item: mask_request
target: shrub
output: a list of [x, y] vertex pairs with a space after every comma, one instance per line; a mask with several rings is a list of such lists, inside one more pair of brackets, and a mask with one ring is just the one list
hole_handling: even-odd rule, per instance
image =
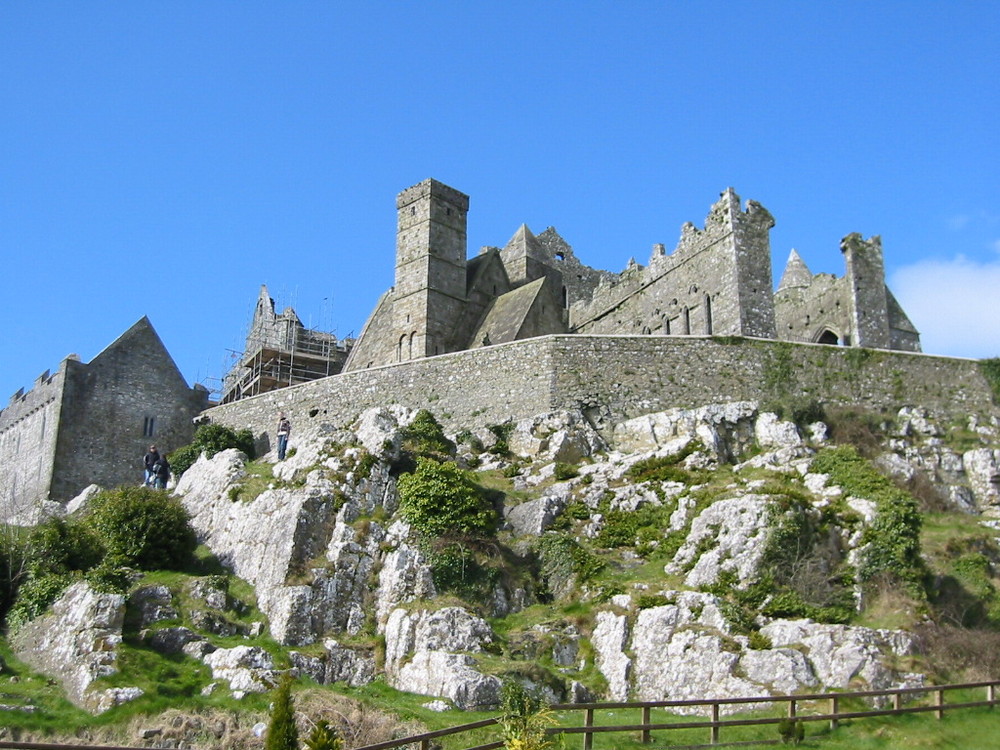
[[911, 592], [922, 597], [926, 595], [927, 569], [921, 557], [919, 539], [922, 521], [916, 502], [908, 493], [897, 488], [880, 473], [850, 445], [822, 450], [814, 459], [810, 468], [812, 472], [829, 474], [833, 482], [850, 494], [872, 500], [877, 505], [874, 521], [864, 531], [862, 542], [868, 546], [859, 570], [861, 581], [866, 582], [886, 575], [909, 586]]
[[541, 565], [541, 574], [550, 589], [561, 589], [574, 578], [580, 583], [590, 580], [605, 567], [605, 563], [598, 557], [583, 547], [571, 537], [554, 534], [546, 534], [537, 540], [536, 545]]
[[400, 513], [415, 529], [430, 536], [439, 536], [451, 533], [479, 534], [492, 531], [497, 519], [497, 515], [469, 474], [452, 463], [440, 463], [431, 459], [419, 458], [414, 472], [400, 477], [398, 485], [400, 500]]
[[636, 542], [639, 528], [639, 519], [634, 512], [619, 510], [608, 510], [604, 515], [604, 524], [594, 540], [599, 546], [609, 548], [633, 546]]
[[788, 718], [778, 722], [777, 728], [782, 744], [799, 744], [804, 739], [805, 733], [803, 723], [799, 720]]
[[434, 457], [443, 457], [454, 456], [456, 452], [456, 446], [445, 434], [442, 427], [430, 411], [421, 408], [415, 416], [413, 420], [401, 433], [403, 449], [415, 456]]
[[658, 457], [652, 457], [638, 461], [630, 467], [627, 473], [628, 477], [637, 483], [652, 481], [662, 482], [669, 481], [688, 483], [692, 477], [689, 472], [681, 468], [677, 465], [697, 450], [700, 445], [697, 441], [692, 440], [677, 453], [668, 456]]
[[143, 570], [182, 569], [192, 560], [197, 541], [187, 513], [179, 501], [160, 492], [144, 487], [125, 487], [112, 491], [104, 491], [95, 496], [86, 523], [99, 534], [109, 557], [115, 564], [133, 566]]
[[341, 750], [343, 747], [343, 741], [338, 735], [335, 729], [328, 724], [325, 720], [320, 719], [316, 724], [309, 736], [305, 741], [305, 745], [308, 750]]
[[637, 597], [636, 605], [639, 610], [651, 608], [669, 605], [674, 602], [662, 594], [642, 594]]
[[574, 478], [579, 475], [579, 470], [575, 465], [561, 462], [556, 462], [554, 468], [554, 478], [559, 481], [563, 481]]
[[299, 750], [298, 735], [294, 714], [294, 706], [291, 691], [292, 678], [286, 675], [281, 681], [277, 689], [274, 697], [264, 750]]
[[19, 584], [26, 572], [27, 564], [25, 557], [24, 533], [20, 528], [3, 524], [0, 528], [0, 621], [12, 604]]
[[56, 600], [75, 579], [71, 574], [49, 574], [35, 577], [30, 577], [19, 587], [16, 600], [10, 610], [7, 617], [8, 628], [13, 631], [44, 613], [49, 606]]
[[493, 434], [496, 439], [494, 445], [490, 447], [489, 452], [495, 455], [501, 456], [505, 456], [510, 453], [509, 442], [510, 435], [512, 434], [515, 426], [513, 422], [506, 422], [501, 424], [488, 425], [487, 429]]
[[993, 358], [989, 359], [980, 360], [979, 365], [981, 373], [991, 388], [994, 403], [1000, 404], [1000, 358]]
[[105, 555], [104, 545], [98, 534], [91, 527], [59, 518], [51, 518], [33, 528], [28, 538], [29, 568], [33, 576], [42, 576], [52, 574], [64, 574], [74, 571], [85, 571], [97, 565]]
[[505, 680], [501, 687], [501, 714], [497, 719], [497, 723], [500, 728], [505, 750], [543, 750], [554, 747], [554, 743], [546, 739], [546, 728], [555, 724], [555, 720], [536, 693], [530, 692], [517, 680]]
[[235, 430], [219, 424], [206, 424], [198, 427], [191, 443], [172, 452], [168, 457], [173, 473], [179, 477], [198, 459], [203, 452], [210, 458], [220, 451], [236, 447], [252, 460], [256, 457], [253, 435], [249, 429]]
[[470, 537], [465, 537], [460, 541], [447, 543], [425, 544], [420, 546], [427, 558], [435, 588], [439, 593], [450, 592], [467, 601], [485, 601], [490, 599], [503, 574], [498, 560], [483, 553], [481, 541]]

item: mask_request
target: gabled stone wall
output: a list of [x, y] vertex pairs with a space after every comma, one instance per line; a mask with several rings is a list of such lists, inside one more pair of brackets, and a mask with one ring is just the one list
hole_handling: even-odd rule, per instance
[[42, 374], [29, 392], [17, 394], [0, 414], [0, 522], [27, 524], [37, 522], [43, 501], [66, 502], [92, 483], [109, 488], [124, 484], [139, 484], [143, 478], [143, 457], [152, 442], [167, 452], [190, 442], [194, 434], [193, 418], [207, 406], [208, 391], [201, 387], [189, 388], [148, 320], [144, 317], [86, 365], [73, 355], [62, 362], [57, 374]]

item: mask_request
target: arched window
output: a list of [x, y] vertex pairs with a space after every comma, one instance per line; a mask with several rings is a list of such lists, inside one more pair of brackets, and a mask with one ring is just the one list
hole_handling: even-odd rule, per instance
[[704, 297], [705, 319], [705, 333], [710, 336], [713, 332], [712, 310], [711, 305], [711, 298], [709, 294], [705, 294]]
[[828, 329], [824, 329], [823, 331], [816, 340], [817, 343], [829, 345], [838, 345], [839, 339], [835, 333]]

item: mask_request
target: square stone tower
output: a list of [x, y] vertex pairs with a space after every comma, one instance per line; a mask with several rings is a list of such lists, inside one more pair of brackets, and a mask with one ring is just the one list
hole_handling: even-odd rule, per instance
[[468, 196], [433, 179], [428, 179], [401, 192], [397, 197], [397, 229], [395, 283], [393, 294], [393, 328], [397, 362], [453, 351], [458, 345], [453, 339], [456, 325], [461, 318], [466, 300], [466, 272]]

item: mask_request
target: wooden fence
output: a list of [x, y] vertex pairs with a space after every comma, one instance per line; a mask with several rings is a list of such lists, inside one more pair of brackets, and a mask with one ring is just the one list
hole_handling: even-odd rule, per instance
[[[653, 731], [666, 731], [686, 729], [705, 729], [707, 744], [723, 744], [721, 730], [726, 727], [776, 725], [790, 718], [805, 722], [829, 722], [830, 729], [836, 729], [841, 720], [914, 713], [932, 712], [940, 720], [946, 711], [996, 705], [997, 680], [916, 688], [762, 697], [617, 703], [561, 704], [551, 705], [551, 710], [564, 713], [583, 711], [583, 726], [555, 727], [548, 730], [550, 734], [582, 735], [582, 750], [592, 750], [595, 735], [602, 733], [638, 733], [641, 743], [651, 743]], [[409, 747], [430, 750], [434, 741], [442, 737], [464, 733], [496, 724], [495, 718], [391, 741], [363, 746], [354, 750], [390, 750]], [[722, 707], [750, 704], [786, 704], [783, 716], [756, 718], [721, 718]], [[641, 709], [643, 719], [637, 724], [596, 725], [595, 712]], [[653, 723], [651, 714], [653, 709], [682, 709], [688, 711], [702, 707], [709, 718]], [[843, 703], [852, 699], [884, 699], [891, 702], [891, 707], [844, 711]], [[958, 690], [985, 689], [985, 700], [946, 703], [945, 695]], [[466, 747], [462, 750], [494, 750], [503, 746], [503, 742], [497, 741]], [[915, 698], [929, 695], [930, 702], [904, 706], [904, 698]], [[807, 713], [804, 704], [828, 705], [828, 713], [817, 712], [811, 705]]]
[[[651, 743], [653, 731], [705, 729], [708, 744], [723, 744], [722, 728], [777, 724], [790, 718], [802, 722], [829, 722], [830, 729], [836, 729], [841, 720], [931, 712], [940, 720], [946, 711], [997, 705], [996, 695], [1000, 680], [914, 688], [742, 698], [613, 703], [556, 704], [549, 707], [556, 712], [583, 712], [582, 726], [553, 727], [546, 731], [552, 734], [582, 735], [582, 750], [592, 750], [595, 735], [603, 733], [637, 733], [642, 743]], [[498, 720], [491, 718], [450, 728], [359, 747], [353, 750], [393, 750], [399, 748], [416, 748], [430, 750], [437, 739], [470, 732], [495, 725]], [[144, 748], [0, 741], [0, 749], [23, 750], [147, 750]], [[781, 716], [749, 718], [721, 718], [723, 707], [752, 704], [786, 704]], [[643, 719], [637, 724], [596, 725], [594, 715], [599, 711], [616, 711], [641, 709]], [[652, 721], [652, 709], [680, 709], [688, 711], [701, 708], [709, 718], [673, 721], [669, 723]], [[883, 699], [891, 702], [891, 707], [843, 711], [843, 704], [853, 699]], [[981, 700], [947, 703], [945, 697], [949, 692], [985, 689], [985, 698]], [[467, 747], [463, 750], [492, 750], [503, 747], [503, 742], [496, 741]], [[904, 698], [916, 699], [922, 697], [930, 700], [904, 705]], [[817, 712], [816, 705], [829, 707], [827, 713]]]

